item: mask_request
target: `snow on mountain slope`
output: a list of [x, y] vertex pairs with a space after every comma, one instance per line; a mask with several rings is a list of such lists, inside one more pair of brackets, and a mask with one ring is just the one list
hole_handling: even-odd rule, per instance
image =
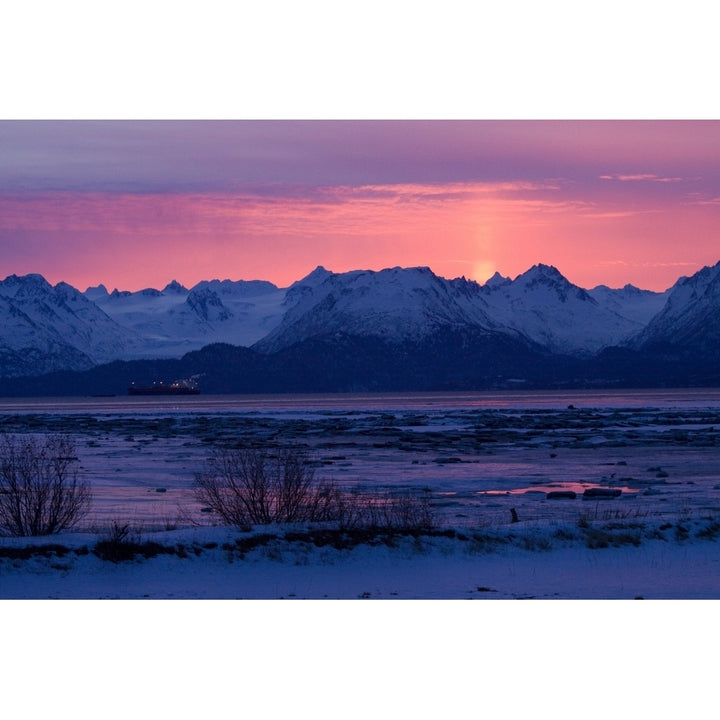
[[0, 296], [4, 301], [3, 323], [0, 332], [0, 346], [11, 351], [22, 350], [29, 353], [38, 353], [48, 356], [43, 364], [45, 371], [67, 367], [89, 366], [115, 359], [128, 348], [141, 348], [143, 342], [133, 332], [118, 325], [95, 304], [74, 288], [62, 281], [53, 287], [41, 275], [32, 274], [20, 277], [13, 274], [0, 283]]
[[313, 271], [303, 278], [292, 284], [287, 290], [284, 304], [289, 307], [297, 304], [303, 298], [312, 293], [313, 289], [324, 282], [328, 278], [335, 274], [327, 270], [322, 266], [317, 266]]
[[497, 273], [483, 286], [463, 278], [448, 280], [435, 276], [429, 268], [395, 268], [378, 271], [354, 271], [335, 275], [320, 267], [287, 291], [295, 302], [275, 329], [256, 344], [255, 348], [264, 352], [273, 352], [310, 337], [338, 332], [379, 337], [393, 341], [421, 338], [441, 326], [470, 326], [488, 332], [499, 332], [540, 345], [548, 351], [587, 356], [607, 347], [620, 344], [639, 332], [664, 303], [666, 295], [637, 289], [629, 286], [617, 291], [601, 286], [589, 292], [572, 284], [553, 266], [537, 265], [513, 280]]
[[50, 331], [39, 325], [10, 299], [0, 295], [0, 315], [2, 322], [0, 333], [0, 376], [7, 377], [46, 373], [62, 369], [84, 370], [94, 365], [88, 356], [64, 341], [56, 331]]
[[280, 325], [253, 347], [263, 352], [273, 352], [310, 337], [340, 332], [352, 335], [371, 336], [395, 342], [421, 339], [441, 327], [473, 327], [490, 331], [495, 325], [485, 312], [478, 285], [464, 280], [451, 282], [438, 277], [427, 267], [407, 268], [396, 267], [379, 271], [353, 271], [340, 274], [325, 274], [322, 268], [317, 269], [311, 282], [304, 283], [301, 295], [295, 305], [288, 309]]
[[636, 323], [640, 327], [644, 327], [664, 306], [671, 291], [655, 292], [641, 289], [629, 284], [620, 289], [612, 289], [604, 285], [600, 285], [588, 291], [588, 294], [602, 306]]
[[511, 277], [503, 277], [500, 273], [496, 271], [492, 277], [485, 282], [484, 287], [489, 288], [494, 288], [504, 286], [512, 283]]
[[709, 343], [717, 343], [720, 339], [720, 262], [711, 267], [707, 266], [690, 277], [682, 277], [667, 293], [667, 301], [662, 309], [632, 341], [632, 345], [638, 347], [655, 343], [685, 344], [705, 346]]
[[108, 293], [98, 288], [88, 288], [87, 294], [111, 317], [119, 324], [131, 329], [145, 339], [144, 347], [122, 359], [137, 357], [176, 357], [211, 343], [220, 342], [248, 346], [262, 337], [280, 322], [284, 309], [285, 291], [266, 281], [247, 281], [214, 280], [200, 282], [189, 291], [174, 280], [162, 290], [148, 289], [132, 293], [115, 291]]
[[615, 290], [602, 285], [587, 291], [569, 282], [554, 266], [537, 265], [512, 280], [497, 273], [484, 285], [461, 278], [447, 281], [424, 267], [333, 273], [320, 266], [285, 290], [265, 281], [209, 280], [188, 289], [173, 280], [162, 290], [150, 288], [136, 292], [109, 291], [101, 284], [81, 293], [64, 282], [52, 287], [41, 275], [10, 276], [0, 283], [0, 375], [39, 374], [58, 369], [81, 369], [117, 359], [176, 358], [215, 342], [254, 348], [269, 353], [313, 337], [341, 334], [377, 338], [395, 343], [422, 340], [442, 329], [503, 334], [549, 352], [586, 356], [612, 345], [640, 346], [655, 342], [695, 342], [704, 347], [720, 338], [720, 263], [681, 280], [664, 294], [641, 290], [629, 285]]
[[653, 303], [661, 304], [662, 299], [640, 296], [633, 304], [631, 291], [613, 291], [608, 288], [589, 292], [569, 282], [555, 267], [539, 263], [512, 281], [496, 276], [483, 286], [483, 295], [488, 307], [488, 312], [495, 321], [524, 335], [552, 352], [575, 354], [592, 354], [605, 347], [619, 344], [642, 328], [642, 316], [652, 312]]

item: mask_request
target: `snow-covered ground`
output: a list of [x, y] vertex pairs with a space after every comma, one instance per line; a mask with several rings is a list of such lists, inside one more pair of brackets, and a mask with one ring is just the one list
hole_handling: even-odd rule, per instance
[[10, 554], [10, 547], [27, 547], [28, 542], [4, 542], [0, 574], [3, 598], [28, 599], [74, 598], [79, 599], [384, 599], [663, 599], [720, 598], [720, 556], [715, 529], [710, 537], [697, 536], [710, 522], [700, 523], [686, 540], [675, 539], [675, 529], [653, 538], [634, 523], [595, 523], [587, 534], [568, 524], [546, 529], [526, 528], [500, 533], [461, 533], [459, 537], [385, 537], [347, 549], [315, 544], [313, 534], [293, 542], [284, 541], [282, 529], [275, 540], [264, 541], [257, 547], [246, 551], [242, 544], [254, 535], [221, 528], [199, 528], [143, 535], [138, 543], [157, 543], [169, 553], [115, 562], [95, 556], [94, 548], [99, 538], [86, 535], [72, 535], [32, 542], [47, 546], [58, 542], [66, 549], [19, 558]]

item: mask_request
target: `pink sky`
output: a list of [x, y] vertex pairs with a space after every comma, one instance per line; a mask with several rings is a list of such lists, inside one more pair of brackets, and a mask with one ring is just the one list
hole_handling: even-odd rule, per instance
[[513, 278], [538, 262], [555, 265], [569, 280], [583, 287], [633, 285], [658, 291], [720, 258], [720, 122], [463, 121], [87, 122], [0, 122], [0, 275], [41, 272], [52, 284], [63, 280], [81, 289], [100, 283], [119, 289], [161, 288], [174, 278], [189, 287], [206, 278], [265, 279], [285, 287], [321, 264], [332, 271], [426, 265], [440, 276], [485, 280], [496, 271]]

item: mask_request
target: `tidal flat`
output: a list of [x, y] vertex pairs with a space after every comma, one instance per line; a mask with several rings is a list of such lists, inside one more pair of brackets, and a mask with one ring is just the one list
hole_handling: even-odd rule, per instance
[[98, 530], [111, 521], [122, 520], [147, 530], [217, 524], [217, 519], [195, 503], [192, 490], [195, 476], [214, 447], [265, 448], [302, 447], [310, 452], [316, 479], [328, 480], [345, 490], [406, 491], [425, 493], [440, 527], [479, 527], [603, 518], [654, 520], [720, 516], [720, 403], [714, 392], [683, 391], [634, 393], [623, 406], [623, 394], [508, 394], [500, 397], [482, 394], [402, 396], [313, 396], [284, 399], [274, 397], [232, 400], [222, 396], [194, 402], [129, 402], [127, 398], [68, 401], [4, 402], [0, 408], [0, 431], [8, 433], [64, 433], [75, 439], [80, 471], [93, 487], [93, 506], [85, 522], [88, 530]]

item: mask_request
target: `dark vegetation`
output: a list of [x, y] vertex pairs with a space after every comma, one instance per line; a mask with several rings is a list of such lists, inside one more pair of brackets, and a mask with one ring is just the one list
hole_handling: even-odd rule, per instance
[[74, 441], [67, 436], [58, 434], [48, 435], [42, 440], [32, 435], [13, 435], [3, 434], [0, 438], [0, 534], [15, 536], [35, 536], [50, 535], [75, 526], [89, 511], [91, 500], [90, 486], [79, 475]]
[[[343, 492], [331, 482], [315, 480], [313, 462], [305, 448], [291, 446], [284, 448], [217, 448], [210, 453], [202, 470], [195, 475], [195, 498], [224, 523], [249, 533], [254, 525], [282, 524], [305, 522], [320, 526], [304, 531], [289, 531], [284, 534], [261, 533], [238, 539], [234, 550], [240, 553], [277, 541], [347, 548], [363, 543], [392, 545], [396, 536], [436, 533], [429, 494], [408, 492], [392, 493], [353, 491]], [[91, 498], [88, 484], [78, 479], [74, 442], [66, 436], [53, 434], [41, 440], [34, 435], [4, 435], [1, 442], [2, 458], [0, 481], [0, 528], [9, 536], [51, 535], [74, 526], [88, 513]], [[126, 522], [115, 519], [92, 549], [93, 554], [104, 561], [119, 562], [167, 554], [185, 558], [218, 546], [214, 542], [203, 546], [165, 545], [144, 539]], [[68, 554], [87, 554], [89, 549], [72, 550], [56, 543], [20, 548], [0, 548], [0, 559], [20, 560], [35, 557], [62, 557]]]
[[356, 491], [343, 491], [329, 481], [315, 481], [314, 470], [307, 451], [302, 446], [273, 449], [263, 448], [217, 448], [211, 452], [202, 471], [195, 474], [195, 501], [216, 514], [225, 524], [247, 529], [256, 524], [307, 522], [334, 522], [342, 531], [364, 528], [378, 531], [395, 531], [430, 530], [435, 524], [427, 493], [415, 492], [387, 493]]
[[139, 555], [147, 559], [162, 554], [174, 554], [175, 550], [169, 546], [165, 546], [155, 542], [143, 541], [138, 537], [132, 535], [129, 523], [124, 523], [115, 519], [111, 524], [103, 538], [93, 547], [93, 553], [102, 560], [117, 562], [131, 560]]
[[67, 371], [29, 377], [3, 379], [2, 396], [58, 396], [104, 394], [124, 394], [131, 381], [143, 386], [159, 379], [169, 380], [199, 375], [203, 394], [256, 393], [404, 391], [567, 388], [632, 388], [720, 386], [720, 349], [715, 344], [701, 349], [664, 344], [638, 350], [609, 347], [590, 359], [547, 353], [534, 345], [502, 334], [446, 328], [419, 342], [391, 343], [378, 338], [338, 334], [314, 337], [267, 355], [250, 348], [216, 343], [177, 359], [117, 361], [82, 371]]
[[243, 448], [239, 449], [217, 448], [211, 452], [202, 471], [195, 474], [195, 499], [202, 505], [209, 508], [220, 517], [225, 524], [242, 528], [258, 524], [285, 523], [302, 521], [315, 522], [333, 519], [336, 490], [330, 483], [314, 481], [314, 471], [309, 462], [307, 451], [301, 448], [279, 448], [272, 451], [262, 448]]
[[330, 548], [340, 551], [347, 551], [362, 545], [395, 548], [404, 539], [411, 539], [415, 550], [422, 553], [427, 547], [422, 540], [444, 539], [458, 542], [459, 548], [468, 553], [492, 553], [507, 547], [516, 547], [533, 552], [549, 552], [556, 543], [583, 541], [586, 547], [594, 550], [631, 545], [637, 547], [646, 539], [676, 542], [684, 542], [695, 538], [702, 541], [716, 541], [720, 533], [720, 522], [713, 518], [705, 518], [702, 522], [653, 524], [635, 522], [591, 523], [582, 518], [577, 524], [577, 530], [560, 528], [549, 535], [535, 532], [518, 534], [476, 529], [462, 532], [452, 528], [407, 528], [357, 527], [352, 529], [328, 526], [320, 526], [294, 530], [274, 529], [268, 532], [249, 532], [221, 545], [215, 542], [166, 544], [144, 540], [127, 525], [115, 521], [96, 545], [72, 548], [56, 543], [18, 547], [0, 547], [0, 558], [16, 562], [37, 558], [66, 560], [63, 569], [69, 569], [68, 561], [91, 552], [101, 560], [115, 563], [154, 558], [162, 555], [188, 559], [214, 551], [224, 552], [228, 561], [241, 560], [254, 551], [263, 550], [273, 559], [282, 560], [283, 551], [304, 553], [313, 548]]
[[53, 558], [58, 557], [60, 558], [70, 554], [74, 554], [79, 555], [88, 554], [87, 547], [77, 550], [73, 550], [60, 544], [53, 543], [42, 545], [31, 545], [23, 547], [0, 547], [0, 559], [4, 558], [14, 560], [26, 560], [36, 557]]

